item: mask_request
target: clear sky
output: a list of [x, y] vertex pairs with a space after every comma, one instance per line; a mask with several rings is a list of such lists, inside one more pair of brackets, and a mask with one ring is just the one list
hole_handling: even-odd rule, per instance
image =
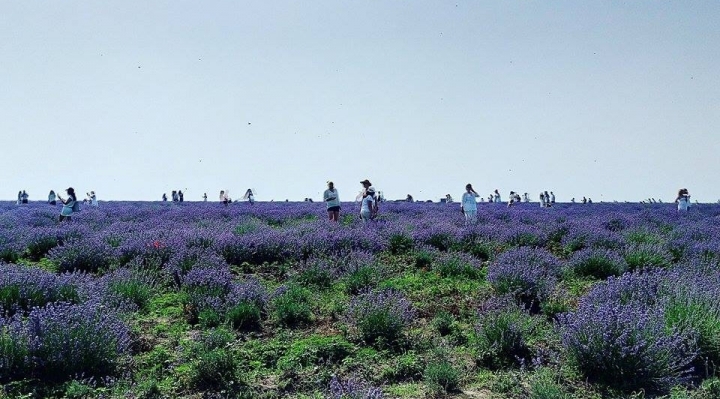
[[389, 198], [437, 199], [449, 192], [457, 198], [470, 181], [483, 197], [498, 187], [505, 198], [510, 190], [529, 192], [535, 201], [540, 190], [553, 190], [560, 201], [589, 196], [596, 200], [634, 200], [651, 197], [673, 200], [679, 187], [687, 187], [695, 200], [716, 202], [720, 195], [717, 175], [720, 143], [720, 1], [356, 1], [324, 0], [302, 1], [7, 1], [0, 2], [0, 135], [2, 142], [0, 198], [14, 199], [18, 190], [26, 189], [34, 201], [44, 198], [49, 190], [73, 186], [81, 193], [95, 189], [100, 200], [123, 199], [153, 200], [174, 189], [186, 189], [186, 200], [199, 200], [204, 191], [215, 200], [220, 189], [228, 188], [233, 198], [254, 187], [258, 200], [319, 198], [328, 179], [334, 180], [343, 200], [351, 200], [361, 188], [359, 181], [367, 178]]

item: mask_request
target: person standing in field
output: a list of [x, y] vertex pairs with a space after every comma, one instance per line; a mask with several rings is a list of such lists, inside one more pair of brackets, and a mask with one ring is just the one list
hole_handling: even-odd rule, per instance
[[162, 197], [162, 201], [165, 202], [168, 200], [166, 193], [163, 193]]
[[204, 193], [203, 196], [203, 202], [207, 202], [207, 193]]
[[690, 200], [690, 196], [688, 190], [685, 188], [683, 188], [679, 190], [678, 195], [675, 201], [678, 205], [678, 211], [681, 212], [686, 212], [688, 211], [691, 204]]
[[327, 182], [328, 189], [324, 191], [323, 198], [326, 203], [328, 215], [330, 221], [338, 222], [339, 218], [339, 213], [341, 209], [338, 190], [334, 187], [334, 183], [331, 181]]
[[498, 203], [502, 202], [501, 201], [501, 197], [498, 189], [495, 189], [493, 195], [493, 202]]
[[49, 194], [48, 195], [48, 204], [52, 205], [56, 205], [56, 195], [54, 191], [55, 190], [50, 190]]
[[177, 191], [173, 190], [171, 193], [172, 201], [174, 202], [178, 202], [179, 200], [178, 194]]
[[178, 190], [178, 196], [179, 202], [183, 202], [184, 200], [184, 195], [182, 191], [180, 190]]
[[360, 183], [363, 185], [364, 189], [362, 193], [361, 210], [361, 218], [364, 222], [368, 222], [376, 216], [378, 211], [377, 202], [375, 198], [375, 190], [371, 183], [367, 178]]
[[22, 191], [19, 191], [17, 197], [17, 205], [20, 205], [22, 200]]
[[87, 193], [87, 195], [89, 198], [89, 202], [91, 206], [95, 206], [96, 207], [98, 206], [97, 197], [94, 191], [89, 192], [91, 193]]
[[28, 204], [28, 200], [29, 196], [26, 192], [27, 191], [23, 190], [21, 196], [21, 203], [24, 204]]
[[542, 207], [546, 207], [547, 201], [544, 192], [541, 192], [539, 196], [540, 202], [540, 206]]
[[466, 188], [466, 192], [464, 192], [461, 198], [461, 210], [465, 217], [465, 223], [467, 224], [474, 223], [477, 219], [477, 202], [476, 198], [480, 195], [475, 191], [470, 183], [468, 183], [465, 188]]
[[550, 202], [551, 204], [555, 204], [556, 201], [554, 192], [551, 191], [550, 194]]
[[219, 196], [219, 200], [226, 206], [228, 206], [229, 203], [229, 199], [228, 194], [225, 190], [221, 190]]
[[248, 200], [248, 202], [252, 205], [254, 205], [254, 194], [252, 190], [253, 189], [248, 188], [246, 191], [245, 196], [244, 194], [243, 198]]
[[59, 219], [60, 223], [61, 222], [66, 219], [70, 221], [73, 213], [79, 211], [79, 205], [76, 198], [75, 190], [70, 186], [66, 191], [69, 197], [65, 200], [59, 195], [57, 196], [60, 201], [63, 205]]

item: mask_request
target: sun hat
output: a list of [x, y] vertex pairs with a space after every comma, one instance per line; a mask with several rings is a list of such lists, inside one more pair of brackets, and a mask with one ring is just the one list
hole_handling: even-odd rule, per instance
[[363, 184], [366, 184], [371, 185], [371, 182], [367, 179], [364, 180], [359, 183]]

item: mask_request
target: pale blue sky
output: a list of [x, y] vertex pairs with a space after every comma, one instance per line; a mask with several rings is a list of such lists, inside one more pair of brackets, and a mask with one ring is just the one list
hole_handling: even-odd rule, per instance
[[717, 159], [720, 147], [720, 1], [337, 1], [122, 1], [5, 1], [0, 4], [0, 133], [5, 151], [1, 161], [0, 198], [12, 199], [23, 188], [36, 200], [71, 184], [82, 193], [94, 189], [101, 199], [158, 199], [163, 192], [187, 188], [186, 200], [198, 200], [204, 191], [213, 200], [220, 189], [229, 188], [233, 197], [254, 186], [259, 200], [319, 198], [328, 178], [335, 181], [343, 200], [353, 199], [361, 179], [368, 178], [391, 199], [411, 193], [418, 199], [437, 199], [449, 192], [457, 198], [470, 181], [484, 197], [493, 190], [529, 192], [535, 201], [539, 190], [553, 190], [561, 201], [585, 195], [600, 200], [636, 200], [651, 196], [671, 200], [679, 187], [687, 187], [695, 199], [715, 202], [719, 197]]

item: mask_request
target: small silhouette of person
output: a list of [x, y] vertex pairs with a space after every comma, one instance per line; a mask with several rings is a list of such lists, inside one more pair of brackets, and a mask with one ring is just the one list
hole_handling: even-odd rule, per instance
[[48, 204], [52, 205], [56, 205], [56, 195], [54, 191], [55, 190], [50, 190], [49, 194], [48, 195]]

